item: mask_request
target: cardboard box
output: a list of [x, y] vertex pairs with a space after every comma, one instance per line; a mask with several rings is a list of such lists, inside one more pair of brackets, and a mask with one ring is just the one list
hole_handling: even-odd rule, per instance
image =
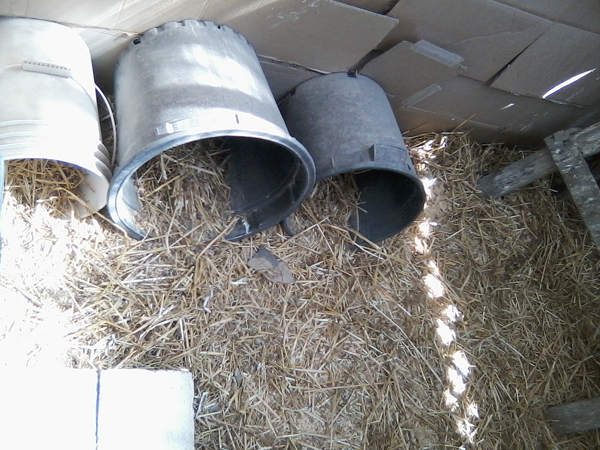
[[[561, 24], [555, 24], [521, 54], [494, 82], [491, 86], [510, 92], [542, 98], [546, 95], [550, 99], [583, 105], [592, 105], [600, 102], [600, 35]], [[552, 89], [573, 78], [587, 74], [578, 80], [550, 95]]]
[[486, 81], [490, 79], [551, 26], [550, 21], [490, 0], [400, 0], [388, 15], [399, 19], [399, 23], [378, 48], [386, 50], [404, 40], [414, 42], [423, 39], [461, 56], [465, 59], [466, 76], [481, 81]]
[[453, 77], [464, 69], [461, 65], [463, 58], [453, 53], [449, 52], [426, 41], [419, 41], [418, 43], [402, 42], [371, 61], [360, 71], [361, 74], [371, 78], [381, 85], [386, 92], [401, 100], [405, 99], [421, 91], [431, 85]]

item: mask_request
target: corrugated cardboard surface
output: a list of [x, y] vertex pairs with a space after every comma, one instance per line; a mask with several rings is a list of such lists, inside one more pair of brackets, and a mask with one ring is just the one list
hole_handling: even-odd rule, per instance
[[0, 2], [0, 14], [28, 17], [79, 25], [133, 32], [143, 32], [150, 28], [158, 26], [168, 21], [189, 19], [201, 16], [206, 7], [208, 0], [92, 0], [15, 0], [7, 2]]
[[403, 101], [435, 83], [439, 83], [458, 74], [462, 69], [461, 64], [464, 58], [423, 41], [416, 44], [404, 41], [371, 61], [359, 73], [371, 78], [381, 85], [386, 92]]
[[122, 51], [127, 47], [136, 35], [135, 33], [130, 33], [114, 30], [96, 28], [76, 27], [72, 28], [82, 37], [89, 47], [93, 63], [94, 74], [96, 79], [96, 83], [104, 90], [108, 92], [112, 92], [113, 76], [114, 68]]
[[87, 31], [81, 31], [81, 35], [90, 42], [94, 56], [103, 58], [101, 64], [96, 64], [99, 78], [104, 81], [111, 76], [117, 54], [124, 49], [126, 37], [133, 38], [129, 33], [141, 32], [169, 21], [188, 19], [212, 20], [220, 24], [227, 25], [244, 35], [259, 55], [325, 72], [347, 71], [351, 69], [366, 55], [375, 48], [397, 23], [397, 19], [329, 0], [173, 0], [169, 1], [127, 0], [66, 0], [30, 0], [8, 5], [0, 4], [0, 14], [32, 17], [93, 28]]
[[371, 11], [377, 13], [385, 13], [389, 11], [395, 4], [397, 0], [340, 0], [340, 2], [363, 9]]
[[466, 76], [482, 81], [488, 80], [550, 27], [551, 22], [530, 14], [490, 0], [400, 0], [388, 15], [399, 19], [399, 24], [385, 39], [380, 47], [387, 48], [404, 40], [414, 42], [423, 39], [462, 56], [465, 60]]
[[397, 23], [396, 19], [376, 14], [329, 0], [246, 0], [240, 5], [240, 0], [211, 0], [206, 9], [203, 18], [227, 25], [245, 36], [260, 55], [318, 70], [330, 72], [347, 71], [355, 65], [369, 52], [375, 48]]
[[260, 62], [268, 83], [274, 96], [277, 101], [281, 100], [285, 95], [297, 86], [307, 80], [320, 75], [319, 73], [300, 67], [265, 60], [261, 58]]
[[561, 24], [555, 24], [521, 54], [499, 77], [491, 86], [519, 94], [541, 97], [555, 87], [577, 75], [592, 71], [586, 76], [561, 89], [547, 98], [583, 105], [594, 105], [600, 101], [600, 35]]
[[425, 111], [420, 110], [409, 107], [404, 107], [391, 96], [390, 101], [395, 113], [396, 119], [403, 132], [407, 136], [414, 136], [428, 132], [432, 129], [451, 132], [458, 131], [462, 131], [469, 132], [472, 139], [482, 142], [498, 142], [523, 146], [536, 147], [542, 145], [543, 140], [540, 138], [533, 137], [525, 133], [517, 133], [506, 131], [499, 127], [495, 127], [472, 120], [465, 120], [458, 118], [452, 118]]
[[402, 40], [415, 42], [423, 39], [465, 57], [466, 76], [482, 81], [488, 80], [508, 63], [512, 59], [550, 27], [551, 22], [533, 15], [490, 0], [401, 0], [388, 14], [399, 19], [399, 24], [386, 38], [383, 43], [383, 47], [395, 44]]
[[[341, 0], [142, 0], [0, 0], [0, 15], [24, 16], [56, 21], [72, 26], [90, 46], [98, 83], [110, 92], [113, 69], [119, 55], [137, 34], [169, 21], [188, 19], [211, 20], [230, 26], [245, 36], [255, 48], [276, 97], [280, 98], [300, 83], [318, 74], [362, 68], [362, 73], [378, 81], [391, 96], [396, 114], [403, 131], [408, 122], [423, 131], [448, 131], [461, 124], [483, 139], [543, 137], [586, 115], [596, 117], [591, 111], [600, 101], [600, 0]], [[558, 105], [540, 98], [550, 89], [579, 73], [598, 68], [592, 74], [549, 96], [553, 100], [573, 103], [586, 108]], [[421, 39], [440, 48], [438, 53], [417, 52]], [[438, 58], [445, 51], [464, 59], [459, 65], [450, 64], [451, 59]]]
[[500, 2], [551, 20], [569, 25], [585, 30], [597, 33], [600, 33], [600, 2], [597, 0], [497, 0]]
[[548, 135], [566, 125], [570, 118], [578, 114], [580, 110], [571, 106], [561, 105], [549, 102], [545, 100], [513, 95], [507, 92], [489, 87], [482, 83], [465, 77], [458, 76], [441, 84], [441, 90], [410, 106], [413, 108], [450, 117], [485, 124], [515, 133], [530, 134], [543, 136]]

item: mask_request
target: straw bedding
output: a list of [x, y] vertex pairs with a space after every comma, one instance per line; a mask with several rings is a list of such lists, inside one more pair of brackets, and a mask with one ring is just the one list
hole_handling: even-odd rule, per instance
[[[176, 149], [149, 163], [138, 174], [145, 209], [138, 222], [151, 234], [142, 242], [131, 240], [101, 215], [68, 221], [51, 216], [62, 203], [31, 200], [58, 196], [35, 186], [52, 187], [71, 169], [58, 164], [41, 169], [33, 163], [10, 163], [3, 229], [4, 245], [0, 292], [0, 365], [114, 368], [189, 369], [195, 377], [196, 447], [200, 449], [418, 449], [464, 448], [600, 449], [600, 432], [565, 438], [553, 435], [543, 416], [546, 406], [597, 396], [600, 391], [599, 363], [600, 299], [600, 259], [571, 204], [554, 202], [546, 180], [498, 200], [482, 200], [475, 186], [480, 176], [523, 156], [500, 146], [482, 147], [457, 134], [419, 136], [408, 141], [417, 169], [429, 188], [428, 204], [422, 216], [405, 232], [374, 247], [352, 249], [353, 237], [344, 224], [355, 206], [347, 178], [320, 183], [290, 221], [297, 233], [290, 237], [279, 226], [237, 244], [222, 240], [232, 222], [227, 203], [228, 192], [217, 147]], [[289, 285], [270, 282], [246, 263], [264, 245], [290, 268], [297, 281]]]

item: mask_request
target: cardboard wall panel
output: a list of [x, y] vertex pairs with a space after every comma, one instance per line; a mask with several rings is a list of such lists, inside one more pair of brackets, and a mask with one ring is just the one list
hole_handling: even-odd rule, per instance
[[547, 98], [583, 105], [592, 105], [600, 102], [600, 35], [581, 30], [562, 24], [555, 24], [517, 58], [495, 81], [492, 86], [496, 88], [519, 94], [535, 96], [541, 98], [552, 89], [575, 76], [591, 71], [588, 75], [552, 94]]
[[8, 15], [28, 17], [82, 26], [87, 26], [131, 32], [143, 32], [150, 28], [162, 25], [166, 22], [200, 18], [206, 8], [207, 0], [93, 0], [28, 0], [15, 3], [0, 2], [0, 15]]
[[89, 47], [92, 59], [95, 80], [101, 89], [110, 94], [113, 89], [113, 81], [114, 69], [121, 53], [130, 43], [137, 34], [133, 33], [128, 33], [115, 30], [109, 30], [97, 28], [90, 28], [72, 27], [74, 31], [79, 34]]
[[0, 15], [23, 16], [54, 21], [81, 27], [105, 28], [109, 30], [140, 33], [167, 22], [188, 19], [212, 20], [220, 24], [228, 25], [246, 37], [259, 54], [275, 59], [329, 72], [349, 70], [368, 53], [373, 50], [397, 23], [396, 19], [330, 0], [105, 0], [30, 0], [21, 2], [0, 3]]
[[277, 101], [281, 100], [285, 95], [301, 83], [319, 75], [319, 73], [300, 67], [287, 64], [274, 62], [261, 59], [261, 65], [268, 83], [274, 96]]
[[210, 0], [203, 17], [228, 26], [245, 36], [259, 54], [270, 58], [296, 64], [320, 71], [329, 72], [347, 71], [355, 65], [368, 53], [375, 48], [397, 23], [396, 19], [356, 8], [330, 0], [244, 0]]
[[425, 133], [433, 132], [454, 131], [461, 123], [459, 120], [429, 112], [426, 112], [415, 109], [404, 107], [401, 101], [392, 96], [388, 96], [398, 124], [404, 136], [413, 136]]
[[96, 26], [109, 28], [116, 25], [119, 11], [123, 2], [122, 0], [99, 0], [95, 2], [71, 0], [58, 1], [46, 0], [28, 0], [26, 1], [0, 2], [0, 15], [15, 16], [19, 16], [66, 23], [71, 23], [89, 26]]
[[529, 136], [528, 134], [510, 132], [502, 129], [502, 128], [480, 123], [473, 120], [465, 120], [454, 117], [448, 117], [438, 114], [409, 107], [405, 107], [393, 97], [389, 97], [397, 121], [401, 129], [404, 136], [416, 136], [424, 133], [435, 132], [452, 132], [461, 131], [468, 132], [470, 138], [476, 141], [484, 143], [492, 143], [494, 142], [512, 144], [535, 148], [543, 144], [543, 139]]
[[551, 22], [520, 10], [489, 0], [400, 0], [388, 15], [399, 19], [399, 23], [383, 42], [379, 48], [386, 49], [404, 40], [414, 42], [423, 39], [464, 57], [467, 77], [486, 82], [550, 27]]
[[570, 106], [555, 104], [544, 100], [515, 95], [489, 87], [482, 83], [462, 76], [458, 76], [441, 84], [439, 91], [411, 105], [413, 108], [463, 120], [469, 120], [495, 127], [508, 131], [527, 135], [545, 137], [561, 129], [568, 123], [570, 119], [580, 114], [580, 109]]
[[401, 100], [401, 101], [423, 90], [432, 84], [441, 82], [458, 74], [462, 69], [461, 65], [463, 58], [455, 54], [442, 49], [425, 41], [421, 41], [416, 44], [408, 42], [402, 42], [368, 63], [359, 73], [371, 78], [381, 85], [386, 92]]
[[346, 4], [377, 13], [385, 13], [389, 11], [395, 4], [398, 0], [337, 0], [338, 2]]
[[[600, 101], [600, 0], [206, 0], [0, 0], [0, 15], [32, 17], [69, 24], [84, 38], [91, 50], [97, 82], [107, 91], [111, 91], [114, 66], [120, 54], [137, 34], [169, 21], [188, 19], [212, 20], [230, 26], [245, 36], [259, 55], [269, 83], [278, 99], [299, 83], [319, 74], [352, 69], [375, 48], [384, 52], [365, 65], [361, 73], [377, 80], [393, 97], [397, 114], [423, 131], [441, 131], [460, 124], [478, 132], [473, 135], [488, 141], [492, 136], [519, 137], [546, 135], [593, 109]], [[465, 59], [459, 66], [422, 52], [412, 43], [423, 40]], [[593, 70], [587, 76], [550, 96], [554, 100], [588, 106], [584, 109], [554, 104], [540, 98], [552, 88], [578, 74]], [[389, 16], [377, 14], [389, 11]], [[492, 83], [492, 88], [480, 82]]]
[[597, 0], [495, 0], [501, 3], [520, 9], [550, 20], [570, 25], [582, 29], [600, 34], [600, 2]]

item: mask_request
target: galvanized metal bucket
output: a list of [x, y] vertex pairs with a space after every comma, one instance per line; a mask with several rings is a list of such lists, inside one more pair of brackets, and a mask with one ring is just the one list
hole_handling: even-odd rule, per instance
[[88, 204], [88, 208], [74, 202], [74, 210], [82, 215], [101, 209], [106, 203], [108, 187], [111, 176], [109, 154], [101, 141], [94, 80], [89, 49], [81, 38], [69, 28], [55, 23], [32, 19], [14, 18], [0, 18], [0, 153], [5, 161], [16, 159], [46, 159], [59, 161], [85, 169], [86, 179], [80, 188], [80, 195]]
[[407, 227], [422, 211], [426, 197], [422, 183], [417, 176], [385, 92], [376, 82], [364, 76], [336, 73], [313, 78], [303, 83], [282, 100], [280, 108], [291, 134], [307, 148], [314, 160], [317, 172], [317, 181], [339, 174], [352, 173], [358, 188], [360, 204], [356, 213], [350, 218], [350, 225], [371, 242], [377, 242], [392, 236]]
[[194, 141], [216, 138], [228, 138], [229, 158], [227, 179], [231, 189], [231, 207], [240, 220], [226, 238], [237, 240], [264, 230], [278, 223], [294, 211], [308, 194], [314, 183], [315, 173], [313, 161], [304, 147], [289, 135], [253, 49], [244, 38], [227, 27], [208, 22], [188, 21], [172, 22], [148, 31], [128, 47], [121, 56], [115, 74], [115, 95], [118, 128], [118, 166], [110, 188], [108, 205], [111, 217], [133, 237], [142, 238], [146, 233], [135, 225], [135, 215], [140, 207], [138, 193], [133, 183], [133, 175], [143, 164], [164, 151]]

